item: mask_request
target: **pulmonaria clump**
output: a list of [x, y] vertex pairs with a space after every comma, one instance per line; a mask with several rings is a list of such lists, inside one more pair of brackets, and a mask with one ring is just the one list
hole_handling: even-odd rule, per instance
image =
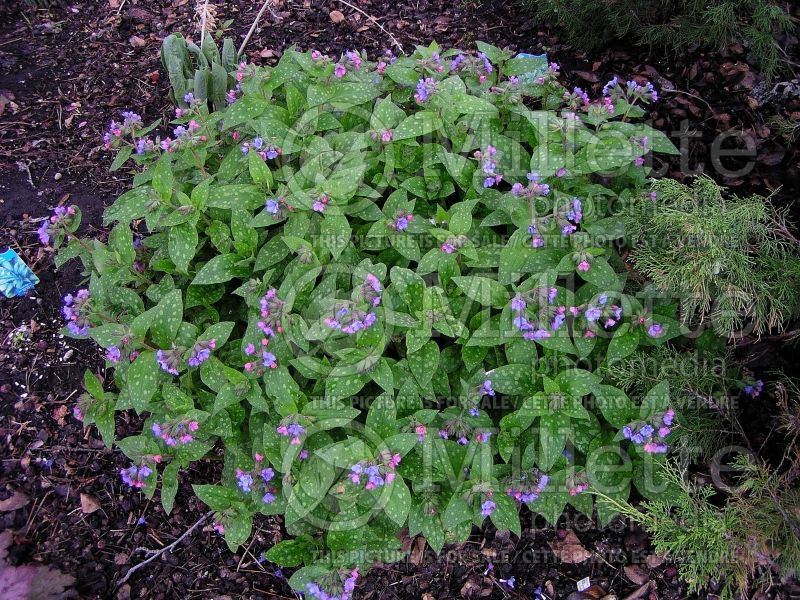
[[188, 444], [195, 440], [193, 434], [199, 430], [200, 426], [197, 420], [174, 420], [162, 423], [152, 423], [151, 430], [154, 436], [162, 440], [169, 447]]
[[91, 313], [89, 289], [81, 289], [75, 295], [67, 294], [63, 300], [63, 304], [62, 313], [67, 323], [67, 328], [71, 334], [77, 337], [83, 337], [87, 336], [92, 324], [89, 318]]
[[[645, 195], [647, 167], [638, 160], [647, 152], [674, 151], [665, 135], [638, 121], [653, 92], [647, 87], [610, 86], [602, 100], [558, 84], [558, 66], [481, 43], [473, 53], [419, 45], [410, 56], [304, 53], [288, 48], [270, 68], [240, 63], [230, 45], [220, 53], [229, 78], [210, 97], [190, 80], [172, 81], [176, 116], [161, 134], [129, 112], [109, 131], [105, 142], [119, 151], [113, 165], [134, 174], [134, 186], [104, 211], [108, 234], [86, 241], [73, 236], [81, 214], [61, 207], [38, 231], [42, 241], [83, 263], [88, 288], [64, 299], [67, 333], [96, 340], [109, 374], [101, 379], [88, 372], [74, 415], [131, 458], [125, 482], [159, 498], [168, 513], [186, 479], [179, 474], [206, 459], [224, 459], [215, 484], [193, 484], [195, 495], [215, 512], [215, 527], [233, 551], [247, 543], [255, 514], [284, 516], [287, 538], [265, 552], [267, 560], [296, 569], [289, 581], [295, 591], [326, 600], [350, 598], [359, 568], [403, 558], [403, 541], [421, 534], [437, 553], [446, 542], [465, 543], [474, 523], [489, 517], [498, 528], [521, 534], [517, 500], [556, 523], [567, 501], [579, 512], [593, 513], [596, 448], [625, 448], [636, 470], [665, 449], [673, 417], [663, 386], [644, 402], [609, 374], [626, 356], [653, 353], [681, 332], [672, 301], [649, 293], [619, 252], [617, 207]], [[115, 414], [126, 410], [146, 420], [145, 431], [116, 441]], [[636, 477], [617, 472], [623, 493], [639, 484]], [[762, 386], [745, 379], [745, 394], [758, 395]], [[627, 423], [630, 441], [617, 432]]]
[[647, 422], [640, 421], [629, 424], [623, 427], [622, 432], [623, 437], [637, 445], [642, 447], [645, 452], [651, 454], [662, 454], [667, 452], [668, 446], [665, 441], [666, 437], [671, 433], [675, 415], [675, 411], [671, 408], [662, 413], [654, 413]]
[[43, 221], [37, 231], [40, 243], [43, 245], [47, 245], [55, 238], [59, 236], [72, 233], [76, 229], [80, 219], [78, 207], [74, 205], [67, 207], [60, 206], [55, 208], [53, 213], [47, 220]]

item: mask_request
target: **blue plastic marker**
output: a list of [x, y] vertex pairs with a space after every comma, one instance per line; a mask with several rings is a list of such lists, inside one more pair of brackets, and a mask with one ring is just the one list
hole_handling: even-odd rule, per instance
[[528, 84], [534, 83], [536, 78], [542, 76], [547, 70], [549, 61], [546, 53], [537, 55], [525, 53], [518, 53], [515, 58], [528, 59], [531, 64], [531, 70], [521, 74], [518, 76], [521, 83]]
[[9, 298], [22, 296], [34, 287], [39, 282], [38, 278], [28, 266], [17, 254], [14, 250], [10, 248], [0, 255], [0, 291], [5, 297]]

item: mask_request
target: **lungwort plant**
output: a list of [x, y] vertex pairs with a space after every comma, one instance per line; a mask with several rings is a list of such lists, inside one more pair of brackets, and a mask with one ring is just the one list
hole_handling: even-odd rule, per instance
[[[216, 113], [195, 98], [177, 110], [172, 133], [158, 137], [133, 113], [111, 126], [106, 144], [133, 158], [134, 186], [105, 211], [108, 239], [79, 240], [68, 226], [48, 234], [64, 244], [58, 259], [81, 258], [89, 285], [64, 300], [69, 335], [91, 338], [103, 348], [110, 374], [107, 383], [87, 372], [86, 389], [74, 412], [132, 459], [121, 478], [151, 497], [158, 486], [166, 512], [173, 506], [181, 472], [214, 450], [225, 457], [220, 482], [193, 485], [196, 495], [216, 512], [216, 527], [233, 550], [248, 539], [254, 515], [282, 515], [289, 538], [270, 549], [266, 557], [282, 566], [299, 567], [290, 584], [316, 597], [350, 595], [360, 568], [403, 557], [398, 533], [422, 534], [434, 550], [464, 539], [488, 518], [498, 528], [519, 534], [522, 503], [554, 523], [567, 504], [592, 515], [594, 488], [624, 503], [633, 486], [648, 497], [663, 498], [672, 493], [659, 474], [677, 416], [664, 382], [635, 399], [602, 379], [596, 368], [681, 335], [675, 306], [667, 300], [637, 300], [611, 242], [625, 231], [612, 206], [645, 192], [647, 152], [677, 152], [664, 135], [636, 121], [656, 93], [646, 82], [610, 83], [595, 102], [579, 89], [568, 91], [557, 83], [558, 65], [524, 84], [519, 76], [534, 69], [532, 61], [481, 43], [477, 55], [430, 46], [407, 57], [381, 56], [376, 63], [353, 51], [338, 58], [288, 50], [274, 68], [240, 66], [240, 97]], [[114, 414], [131, 409], [146, 420], [142, 434], [115, 440]], [[596, 507], [603, 523], [615, 514], [604, 503]]]

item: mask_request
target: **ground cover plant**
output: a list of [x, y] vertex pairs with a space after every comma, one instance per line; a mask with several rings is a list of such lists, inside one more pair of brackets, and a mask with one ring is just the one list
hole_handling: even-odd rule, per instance
[[[283, 515], [290, 539], [272, 548], [266, 557], [283, 566], [306, 565], [292, 576], [292, 586], [316, 596], [351, 594], [359, 569], [403, 556], [396, 533], [405, 526], [438, 550], [447, 542], [464, 540], [485, 519], [520, 534], [519, 503], [555, 522], [568, 502], [586, 514], [593, 512], [592, 489], [623, 503], [633, 487], [648, 498], [668, 498], [677, 491], [660, 478], [660, 466], [679, 418], [663, 381], [633, 400], [603, 377], [604, 367], [681, 335], [673, 300], [635, 297], [611, 241], [623, 235], [624, 223], [615, 213], [615, 204], [657, 200], [659, 190], [648, 187], [644, 157], [648, 151], [676, 152], [664, 135], [635, 121], [658, 93], [647, 83], [610, 81], [594, 103], [581, 89], [562, 89], [553, 64], [532, 80], [523, 76], [538, 65], [481, 43], [477, 54], [419, 47], [412, 57], [381, 56], [375, 63], [353, 51], [339, 57], [287, 51], [274, 69], [239, 64], [225, 110], [212, 111], [190, 91], [183, 94], [171, 135], [159, 137], [131, 111], [111, 125], [105, 144], [120, 151], [114, 167], [137, 164], [134, 187], [106, 211], [105, 222], [114, 225], [107, 241], [76, 239], [79, 210], [62, 209], [40, 228], [41, 241], [63, 246], [59, 262], [79, 257], [90, 275], [88, 286], [65, 298], [64, 314], [70, 334], [95, 339], [114, 368], [114, 393], [90, 372], [75, 415], [98, 427], [107, 443], [116, 442], [133, 462], [121, 475], [126, 484], [152, 495], [160, 478], [162, 504], [171, 510], [181, 469], [224, 448], [223, 482], [195, 487], [196, 494], [216, 512], [216, 526], [233, 549], [247, 541], [254, 513]], [[143, 434], [114, 441], [114, 412], [132, 409], [146, 418]], [[606, 502], [595, 507], [604, 523], [615, 514]]]

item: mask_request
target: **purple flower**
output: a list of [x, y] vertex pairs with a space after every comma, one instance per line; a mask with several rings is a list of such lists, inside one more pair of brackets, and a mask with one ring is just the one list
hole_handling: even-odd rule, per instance
[[280, 207], [278, 202], [274, 199], [267, 199], [265, 203], [265, 209], [268, 213], [273, 215], [273, 216], [278, 214]]
[[112, 346], [107, 349], [106, 356], [107, 360], [113, 363], [118, 363], [121, 358], [121, 353], [120, 349], [116, 346]]
[[45, 246], [48, 245], [51, 239], [49, 229], [49, 221], [43, 221], [37, 231], [40, 243]]
[[266, 492], [262, 498], [262, 500], [265, 504], [269, 504], [273, 503], [276, 499], [276, 497], [273, 493], [269, 492]]
[[487, 500], [482, 503], [481, 508], [481, 512], [482, 516], [487, 517], [491, 515], [494, 511], [496, 507], [496, 503], [491, 500]]
[[345, 76], [347, 72], [347, 70], [345, 66], [340, 64], [337, 64], [334, 70], [334, 74], [336, 78], [341, 78]]
[[237, 485], [244, 493], [250, 493], [252, 488], [251, 487], [253, 483], [253, 478], [251, 474], [238, 469], [236, 473]]
[[479, 416], [480, 412], [478, 408], [474, 407], [469, 409], [469, 415], [473, 417], [475, 417]]
[[524, 310], [527, 306], [526, 302], [522, 296], [517, 295], [512, 299], [511, 303], [511, 307], [513, 311], [519, 312]]
[[266, 468], [261, 470], [260, 474], [265, 483], [270, 481], [273, 479], [274, 475], [274, 470], [271, 468]]
[[488, 395], [494, 397], [495, 395], [495, 391], [493, 388], [491, 380], [487, 378], [483, 383], [480, 390], [483, 395]]
[[664, 333], [663, 328], [660, 324], [656, 323], [652, 323], [647, 330], [648, 336], [655, 338], [660, 337]]
[[599, 307], [590, 306], [585, 312], [585, 316], [588, 322], [593, 322], [597, 321], [600, 317], [602, 313]]

